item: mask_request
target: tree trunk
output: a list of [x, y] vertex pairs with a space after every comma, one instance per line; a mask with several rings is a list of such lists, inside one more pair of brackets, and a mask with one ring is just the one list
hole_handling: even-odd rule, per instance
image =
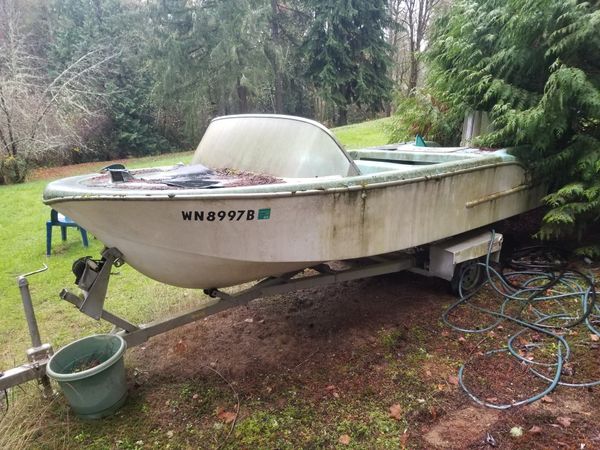
[[279, 114], [284, 112], [283, 101], [283, 77], [281, 72], [278, 68], [275, 73], [274, 88], [275, 92], [274, 93], [274, 107], [275, 113]]
[[237, 82], [237, 90], [239, 110], [239, 113], [243, 114], [248, 112], [247, 87], [242, 85], [239, 76]]
[[419, 64], [414, 52], [410, 52], [410, 68], [408, 84], [407, 85], [408, 95], [414, 95], [415, 90], [417, 86], [419, 73]]
[[1, 155], [6, 152], [7, 155], [9, 152], [9, 147], [7, 142], [5, 138], [1, 128], [0, 129], [0, 143], [1, 143], [4, 150], [5, 151], [0, 152], [0, 156]]
[[336, 124], [338, 126], [342, 126], [347, 125], [347, 115], [348, 109], [347, 105], [342, 105], [344, 106], [338, 106], [338, 120]]
[[274, 48], [267, 55], [272, 66], [274, 77], [274, 113], [283, 113], [283, 76], [278, 59], [277, 50], [280, 46], [279, 19], [278, 13], [279, 15], [277, 0], [271, 0], [271, 7], [272, 11], [271, 22], [271, 36]]
[[[11, 115], [6, 104], [2, 90], [0, 85], [0, 108], [4, 112], [5, 116], [6, 123], [8, 136], [8, 141], [6, 147], [7, 152], [9, 156], [16, 156], [17, 152], [17, 148], [15, 140], [13, 133], [13, 129], [12, 124]], [[2, 140], [6, 142], [3, 135]]]

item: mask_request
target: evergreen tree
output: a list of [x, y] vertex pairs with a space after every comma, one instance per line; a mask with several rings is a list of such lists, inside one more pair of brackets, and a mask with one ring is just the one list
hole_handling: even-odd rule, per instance
[[244, 0], [237, 2], [222, 1], [193, 3], [180, 0], [164, 0], [152, 7], [152, 26], [148, 40], [153, 48], [151, 60], [151, 66], [158, 82], [154, 91], [154, 98], [163, 113], [179, 122], [183, 137], [188, 143], [197, 142], [208, 121], [216, 115], [251, 112], [260, 101], [264, 87], [269, 85], [268, 63], [261, 45], [268, 31], [268, 13], [270, 9], [264, 0]]
[[156, 154], [170, 149], [170, 145], [158, 132], [155, 121], [155, 114], [150, 99], [150, 95], [154, 82], [147, 68], [144, 52], [145, 48], [141, 39], [144, 15], [136, 9], [130, 9], [121, 0], [54, 0], [51, 9], [52, 44], [48, 56], [48, 64], [50, 73], [59, 73], [62, 68], [87, 53], [97, 51], [114, 55], [106, 69], [102, 87], [104, 94], [106, 121], [98, 136], [94, 136], [91, 143], [96, 153], [101, 152], [104, 158], [124, 157], [130, 155]]
[[271, 10], [268, 16], [270, 31], [263, 44], [264, 53], [271, 66], [273, 81], [273, 112], [313, 117], [313, 112], [309, 101], [308, 86], [305, 76], [305, 68], [302, 61], [301, 46], [302, 41], [311, 19], [307, 5], [301, 0], [288, 0], [284, 1], [270, 0]]
[[306, 105], [306, 88], [297, 51], [298, 43], [306, 28], [307, 16], [297, 0], [287, 2], [283, 5], [274, 0], [243, 0], [235, 2], [220, 0], [209, 2], [191, 2], [183, 0], [163, 0], [152, 4], [147, 37], [150, 66], [157, 81], [153, 91], [153, 97], [167, 128], [177, 129], [188, 144], [197, 142], [209, 121], [216, 115], [252, 112], [291, 113], [303, 115], [311, 115]]
[[380, 110], [383, 106], [383, 102], [389, 98], [392, 84], [388, 77], [389, 49], [385, 40], [384, 31], [388, 23], [386, 0], [313, 0], [311, 4], [314, 12], [314, 19], [305, 38], [304, 50], [307, 61], [307, 76], [317, 87], [323, 97], [336, 105], [339, 114], [338, 124], [347, 124], [347, 111], [350, 104], [365, 106], [371, 110]]
[[[544, 199], [549, 208], [539, 235], [544, 238], [581, 234], [585, 227], [600, 219], [600, 16], [599, 3], [573, 0], [457, 0], [447, 15], [438, 20], [432, 42], [428, 83], [433, 96], [454, 114], [470, 110], [488, 110], [496, 130], [479, 141], [484, 146], [512, 146], [516, 154], [527, 164], [538, 181], [548, 183], [552, 193]], [[588, 247], [588, 253], [598, 251]]]

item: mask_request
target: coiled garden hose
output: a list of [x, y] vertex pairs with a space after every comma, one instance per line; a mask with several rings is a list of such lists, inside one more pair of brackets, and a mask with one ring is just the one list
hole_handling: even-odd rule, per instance
[[[563, 335], [569, 330], [579, 326], [584, 326], [595, 335], [600, 337], [600, 331], [594, 324], [600, 322], [600, 309], [596, 303], [595, 281], [593, 277], [568, 267], [564, 261], [565, 252], [555, 248], [538, 246], [522, 249], [514, 254], [507, 267], [503, 268], [491, 264], [490, 260], [495, 234], [493, 231], [485, 262], [476, 263], [484, 266], [486, 278], [478, 288], [468, 293], [464, 293], [462, 287], [463, 275], [459, 282], [459, 300], [446, 309], [442, 316], [443, 321], [454, 330], [466, 333], [487, 333], [505, 322], [519, 325], [521, 329], [509, 337], [506, 346], [486, 352], [482, 357], [490, 357], [502, 353], [507, 353], [526, 366], [531, 374], [548, 383], [543, 390], [523, 400], [502, 404], [484, 400], [475, 395], [465, 382], [464, 376], [467, 363], [462, 364], [458, 372], [459, 384], [471, 399], [481, 405], [496, 409], [506, 409], [535, 402], [552, 392], [557, 386], [586, 387], [600, 385], [600, 380], [572, 383], [561, 381], [563, 369], [572, 356], [571, 346]], [[515, 341], [531, 330], [556, 340], [556, 348], [552, 362], [544, 362], [522, 356], [515, 346]], [[465, 328], [452, 323], [449, 316], [460, 307], [469, 307], [490, 317], [490, 323], [475, 327]], [[499, 306], [496, 310], [476, 305], [472, 301], [485, 285], [490, 287], [493, 296], [497, 297]], [[530, 342], [521, 346], [528, 350], [542, 348], [541, 344]], [[559, 260], [539, 259], [546, 252], [552, 256], [561, 255]], [[541, 367], [554, 369], [553, 376], [547, 376], [540, 372]], [[508, 314], [509, 308], [516, 306], [518, 314]], [[547, 305], [552, 305], [552, 310], [548, 311]], [[506, 268], [513, 269], [505, 273]]]

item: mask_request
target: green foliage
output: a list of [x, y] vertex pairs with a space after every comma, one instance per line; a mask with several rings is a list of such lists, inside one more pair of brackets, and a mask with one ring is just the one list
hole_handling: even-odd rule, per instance
[[302, 11], [303, 3], [291, 1], [286, 8], [268, 0], [246, 0], [234, 2], [187, 2], [179, 0], [168, 0], [159, 2], [150, 2], [149, 19], [153, 26], [147, 29], [144, 38], [148, 54], [148, 67], [156, 81], [152, 93], [152, 100], [158, 109], [161, 123], [167, 134], [179, 135], [185, 144], [196, 144], [208, 123], [216, 115], [255, 112], [273, 112], [312, 116], [311, 104], [297, 51], [298, 43], [306, 28], [307, 15]]
[[336, 105], [339, 111], [339, 125], [345, 125], [347, 120], [347, 109], [350, 104], [364, 105], [373, 110], [380, 110], [387, 99], [391, 90], [391, 82], [387, 75], [389, 62], [389, 49], [385, 40], [384, 31], [388, 23], [385, 0], [351, 0], [343, 2], [332, 0], [318, 1], [314, 0], [310, 3], [314, 11], [314, 19], [307, 33], [303, 46], [307, 61], [306, 74], [319, 90], [322, 96]]
[[260, 95], [261, 88], [264, 83], [264, 70], [256, 70], [268, 65], [261, 48], [256, 45], [256, 40], [261, 39], [266, 29], [266, 6], [253, 1], [194, 3], [177, 0], [169, 0], [152, 4], [149, 16], [154, 26], [145, 34], [149, 55], [149, 67], [156, 81], [153, 93], [153, 100], [165, 118], [164, 126], [169, 132], [180, 135], [186, 144], [195, 144], [213, 115], [246, 112]]
[[574, 235], [579, 237], [587, 225], [598, 221], [600, 214], [600, 22], [598, 4], [573, 0], [460, 0], [436, 23], [428, 58], [429, 62], [428, 85], [434, 97], [447, 107], [450, 114], [459, 114], [469, 110], [489, 110], [495, 131], [481, 139], [479, 144], [489, 146], [513, 146], [515, 152], [528, 166], [537, 180], [548, 184], [552, 193], [545, 200], [550, 208], [539, 235], [544, 238]]
[[[10, 122], [0, 116], [0, 126], [18, 129], [7, 155], [17, 155], [16, 147], [25, 147], [23, 136], [29, 139], [25, 154], [33, 164], [56, 164], [158, 153], [176, 147], [188, 147], [196, 145], [210, 120], [217, 115], [258, 112], [293, 114], [333, 122], [336, 108], [346, 121], [348, 105], [352, 119], [371, 117], [371, 111], [381, 108], [390, 91], [390, 83], [386, 76], [388, 63], [384, 32], [388, 24], [385, 0], [338, 2], [258, 0], [223, 1], [153, 0], [139, 3], [122, 0], [53, 0], [42, 2], [8, 0], [10, 4], [20, 5], [15, 18], [23, 16], [24, 30], [17, 35], [23, 69], [15, 76], [0, 76], [12, 89], [10, 97], [19, 108], [7, 105], [17, 119]], [[37, 126], [48, 144], [40, 147], [40, 139], [28, 130]], [[8, 62], [13, 52], [6, 50], [0, 60]], [[307, 76], [307, 63], [313, 63], [313, 77]], [[319, 64], [325, 64], [326, 70], [320, 74], [315, 73]], [[318, 39], [326, 38], [324, 52]], [[314, 55], [307, 61], [304, 57], [307, 50]], [[0, 34], [11, 43], [10, 33]], [[35, 81], [36, 91], [31, 90], [31, 80]]]
[[[168, 0], [159, 2], [149, 2], [148, 21], [150, 25], [143, 34], [148, 62], [148, 70], [155, 81], [151, 95], [152, 103], [156, 105], [160, 127], [166, 135], [172, 136], [185, 145], [196, 143], [206, 124], [206, 119], [200, 111], [211, 110], [212, 95], [217, 89], [206, 79], [204, 68], [210, 56], [210, 49], [214, 45], [215, 31], [218, 24], [214, 17], [208, 17], [199, 6], [178, 0]], [[214, 91], [209, 92], [212, 86]]]
[[130, 78], [126, 81], [119, 79], [112, 90], [116, 93], [111, 99], [110, 109], [113, 122], [112, 126], [111, 143], [114, 150], [110, 155], [114, 157], [141, 156], [162, 153], [172, 150], [173, 146], [162, 136], [157, 129], [149, 100], [151, 85], [148, 78], [141, 74], [129, 73]]
[[91, 136], [88, 144], [98, 147], [94, 150], [101, 150], [104, 158], [119, 157], [134, 155], [154, 154], [172, 149], [166, 139], [160, 134], [155, 122], [155, 112], [150, 101], [153, 81], [147, 69], [143, 54], [144, 48], [140, 38], [144, 14], [128, 6], [119, 0], [111, 0], [100, 2], [91, 2], [84, 0], [55, 0], [52, 5], [52, 13], [50, 17], [52, 24], [52, 43], [49, 53], [49, 69], [57, 75], [66, 66], [89, 52], [101, 52], [110, 53], [113, 57], [105, 72], [103, 82], [98, 88], [104, 95], [106, 120], [95, 136]]
[[401, 95], [396, 103], [396, 111], [390, 126], [389, 143], [413, 141], [418, 134], [441, 145], [450, 146], [457, 145], [460, 138], [460, 128], [463, 116], [455, 110], [451, 110], [428, 95], [423, 91], [417, 91], [414, 95], [408, 96]]

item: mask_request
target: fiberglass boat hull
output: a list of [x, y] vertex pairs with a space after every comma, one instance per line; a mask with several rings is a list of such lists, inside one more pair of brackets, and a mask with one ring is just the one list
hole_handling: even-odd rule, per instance
[[[300, 269], [325, 261], [350, 259], [387, 253], [426, 244], [495, 222], [535, 208], [544, 194], [543, 187], [529, 187], [523, 166], [510, 159], [504, 162], [460, 168], [448, 172], [402, 179], [383, 178], [373, 183], [361, 183], [345, 186], [335, 183], [318, 189], [257, 191], [239, 189], [230, 194], [213, 191], [192, 195], [144, 194], [91, 196], [55, 194], [50, 186], [45, 195], [47, 203], [91, 232], [108, 247], [116, 247], [122, 252], [127, 263], [150, 278], [172, 285], [193, 288], [219, 288]], [[64, 189], [64, 184], [54, 190]]]

